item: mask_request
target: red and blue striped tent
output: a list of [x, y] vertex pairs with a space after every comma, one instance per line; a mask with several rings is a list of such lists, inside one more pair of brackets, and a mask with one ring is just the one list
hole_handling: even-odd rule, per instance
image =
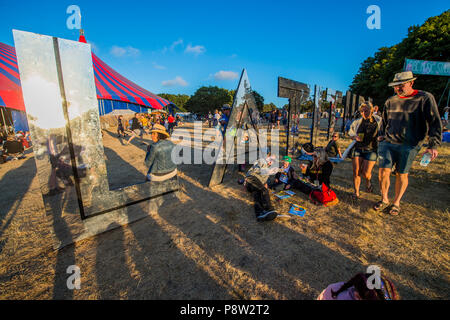
[[[136, 112], [147, 112], [148, 108], [157, 109], [162, 109], [169, 105], [173, 105], [169, 100], [162, 98], [144, 89], [126, 78], [114, 70], [92, 53], [95, 81], [100, 115], [104, 115], [116, 109], [129, 109]], [[24, 114], [25, 111], [16, 56], [14, 47], [0, 43], [0, 105], [10, 110], [13, 118], [26, 118]], [[80, 36], [79, 41], [86, 42], [84, 36]], [[18, 129], [15, 124], [16, 131], [26, 129]]]

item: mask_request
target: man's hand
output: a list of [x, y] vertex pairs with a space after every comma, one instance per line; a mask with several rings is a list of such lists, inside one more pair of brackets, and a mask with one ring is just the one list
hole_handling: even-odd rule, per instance
[[382, 141], [386, 138], [383, 136], [378, 136], [377, 140], [380, 141]]
[[287, 184], [285, 187], [286, 190], [289, 190], [291, 187], [291, 185]]
[[438, 151], [435, 149], [426, 149], [426, 152], [425, 150], [424, 154], [426, 153], [430, 153], [431, 155], [431, 160], [429, 161], [433, 161], [438, 155]]

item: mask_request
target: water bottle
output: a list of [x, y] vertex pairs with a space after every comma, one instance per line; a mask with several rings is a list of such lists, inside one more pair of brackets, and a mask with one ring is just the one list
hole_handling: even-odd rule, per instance
[[428, 166], [429, 162], [430, 164], [431, 158], [431, 154], [427, 152], [427, 153], [424, 154], [420, 162], [420, 165], [424, 167]]

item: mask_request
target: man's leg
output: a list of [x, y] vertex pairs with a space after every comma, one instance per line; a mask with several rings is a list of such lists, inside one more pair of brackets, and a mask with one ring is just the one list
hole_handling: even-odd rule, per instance
[[398, 208], [394, 208], [394, 213], [391, 208], [391, 214], [398, 214], [400, 206], [400, 202], [407, 188], [408, 184], [408, 173], [414, 159], [417, 155], [420, 149], [420, 146], [412, 147], [404, 145], [400, 148], [399, 162], [397, 168], [395, 188], [395, 196], [393, 206], [396, 206]]
[[389, 198], [388, 195], [390, 184], [390, 176], [392, 169], [390, 168], [380, 168], [379, 171], [379, 181], [380, 191], [382, 198], [382, 202], [386, 204], [390, 203], [389, 202]]
[[400, 207], [400, 202], [407, 188], [408, 184], [408, 173], [400, 174], [402, 173], [397, 173], [396, 177], [395, 188], [395, 197], [392, 205], [397, 205], [395, 206]]

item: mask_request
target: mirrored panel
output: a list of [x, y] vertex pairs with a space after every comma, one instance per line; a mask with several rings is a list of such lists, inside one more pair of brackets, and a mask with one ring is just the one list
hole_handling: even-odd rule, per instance
[[246, 70], [244, 69], [241, 76], [235, 95], [232, 107], [229, 113], [229, 119], [216, 160], [209, 183], [210, 187], [221, 183], [223, 179], [227, 165], [232, 164], [246, 164], [253, 163], [260, 155], [260, 151], [259, 131], [255, 120], [259, 118], [259, 112], [257, 108]]
[[120, 209], [178, 189], [178, 181], [176, 175], [165, 180], [148, 182], [111, 190], [108, 182], [104, 151], [93, 71], [91, 50], [88, 44], [13, 30], [25, 104], [32, 137], [35, 142], [36, 161], [44, 200], [48, 202], [50, 210], [57, 211], [68, 206], [56, 203], [69, 199], [77, 205], [80, 216], [84, 219]]

